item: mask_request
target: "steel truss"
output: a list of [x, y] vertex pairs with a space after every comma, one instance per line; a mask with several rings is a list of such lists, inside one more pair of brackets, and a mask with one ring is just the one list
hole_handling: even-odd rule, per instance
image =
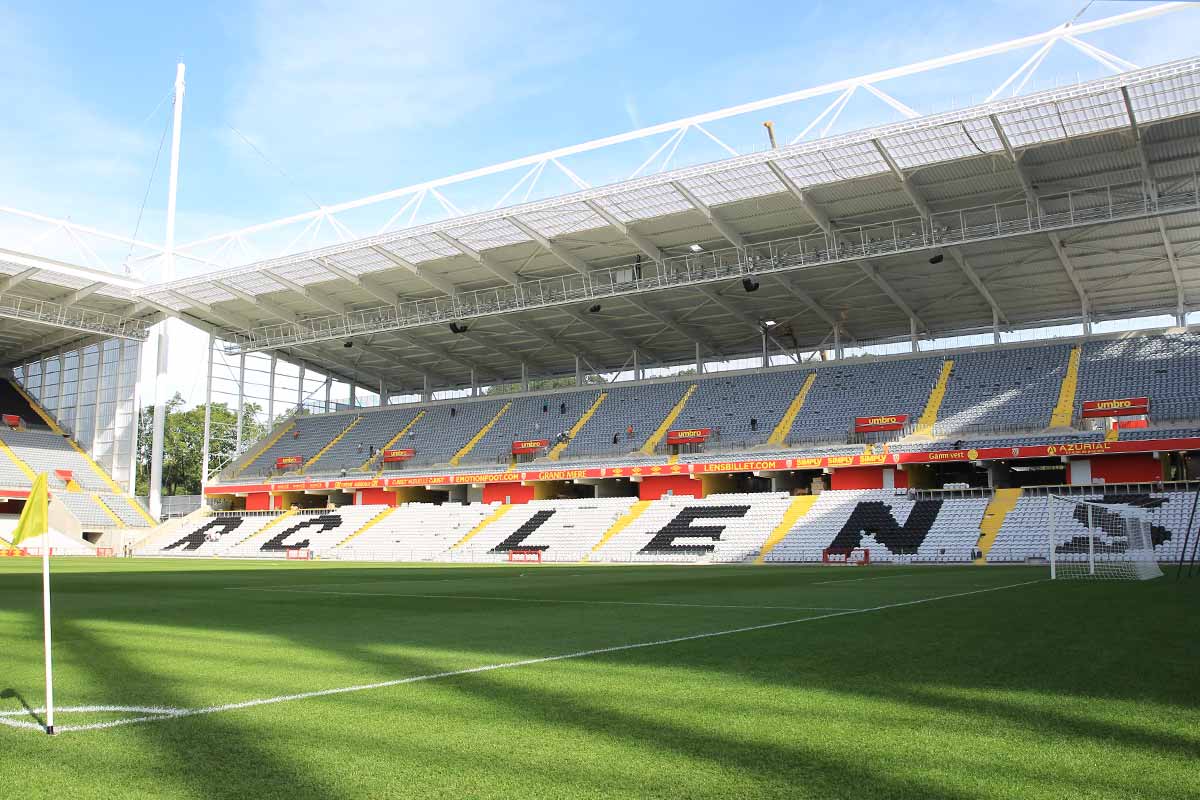
[[253, 352], [522, 311], [619, 296], [648, 293], [671, 288], [698, 286], [754, 275], [779, 274], [871, 258], [934, 250], [947, 247], [1200, 210], [1200, 183], [1194, 174], [1188, 189], [1146, 197], [1140, 183], [1104, 186], [1039, 197], [1036, 209], [1023, 200], [974, 207], [820, 233], [666, 258], [661, 261], [594, 269], [586, 275], [571, 274], [425, 300], [399, 302], [395, 305], [258, 327], [242, 331], [228, 349], [230, 353]]

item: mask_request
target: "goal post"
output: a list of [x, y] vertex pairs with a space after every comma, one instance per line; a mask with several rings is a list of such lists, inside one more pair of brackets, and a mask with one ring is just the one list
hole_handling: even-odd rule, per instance
[[535, 549], [522, 549], [520, 550], [509, 550], [507, 553], [507, 561], [517, 563], [542, 563], [542, 551]]
[[312, 550], [299, 548], [286, 548], [286, 560], [312, 560], [313, 554]]
[[1049, 561], [1052, 580], [1083, 579], [1146, 580], [1163, 576], [1157, 560], [1153, 539], [1153, 527], [1148, 510], [1125, 504], [1105, 503], [1094, 500], [1050, 495], [1048, 499]]

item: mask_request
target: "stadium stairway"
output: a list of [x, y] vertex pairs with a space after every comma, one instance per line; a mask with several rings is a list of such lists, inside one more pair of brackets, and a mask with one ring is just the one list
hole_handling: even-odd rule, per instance
[[505, 403], [497, 413], [452, 457], [449, 463], [456, 467], [475, 447], [499, 421], [512, 406], [512, 402], [510, 401]]
[[657, 446], [683, 411], [689, 400], [699, 387], [694, 382], [685, 391], [680, 399], [671, 409], [656, 429], [641, 447], [640, 452], [644, 455], [653, 455]]
[[794, 497], [780, 522], [768, 536], [761, 550], [753, 563], [760, 564], [764, 563], [767, 556], [776, 545], [798, 524], [800, 519], [809, 513], [818, 496], [809, 494]]
[[382, 459], [385, 451], [390, 449], [413, 429], [427, 413], [426, 409], [421, 409], [416, 415], [395, 434], [392, 438], [365, 461], [361, 467], [362, 471], [370, 471], [372, 463], [378, 461], [379, 465], [376, 475], [381, 474], [385, 467]]
[[513, 507], [508, 504], [501, 504], [488, 516], [481, 521], [475, 526], [464, 536], [450, 547], [450, 550], [456, 550], [462, 547], [486, 528], [500, 519]]
[[1079, 379], [1081, 352], [1081, 345], [1076, 345], [1070, 352], [1067, 366], [1061, 386], [1057, 403], [1052, 413], [1049, 426], [1050, 430], [1070, 427], [1073, 417], [1075, 401]]
[[303, 471], [307, 472], [312, 467], [319, 462], [322, 457], [343, 439], [357, 426], [363, 421], [364, 417], [360, 415], [356, 417], [304, 464]]
[[589, 561], [592, 555], [600, 551], [610, 540], [638, 519], [651, 505], [651, 501], [636, 501], [630, 508], [625, 515], [621, 517], [605, 532], [597, 543], [592, 547], [590, 552], [584, 555], [581, 561]]
[[817, 372], [810, 372], [768, 439], [766, 446], [784, 446], [797, 416], [800, 412], [809, 393], [817, 377]]
[[938, 378], [933, 388], [923, 411], [917, 422], [913, 437], [931, 438], [934, 426], [937, 422], [938, 415], [947, 391], [947, 386], [954, 367], [954, 361], [946, 358], [942, 363]]
[[567, 436], [565, 440], [555, 444], [548, 454], [548, 460], [557, 461], [575, 437], [595, 414], [603, 402], [608, 396], [608, 392], [601, 392], [591, 406], [587, 409], [567, 432]]
[[973, 563], [982, 565], [987, 563], [987, 556], [1003, 526], [1006, 517], [1014, 509], [1022, 494], [1022, 488], [1013, 489], [997, 489], [987, 507], [980, 525], [980, 537], [977, 545], [981, 554]]

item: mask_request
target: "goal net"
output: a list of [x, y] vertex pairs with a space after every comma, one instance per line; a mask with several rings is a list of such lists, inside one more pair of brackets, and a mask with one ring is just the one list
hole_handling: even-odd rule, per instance
[[307, 549], [295, 548], [286, 548], [286, 560], [312, 560], [312, 551]]
[[1052, 579], [1095, 579], [1146, 580], [1163, 575], [1157, 561], [1154, 547], [1151, 520], [1147, 510], [1127, 505], [1107, 504], [1085, 499], [1051, 496], [1049, 500], [1049, 559]]
[[870, 565], [870, 550], [866, 548], [827, 548], [822, 551], [822, 563], [826, 565], [861, 566]]
[[540, 563], [542, 560], [542, 550], [528, 549], [526, 550], [512, 550], [508, 551], [508, 562], [534, 563]]

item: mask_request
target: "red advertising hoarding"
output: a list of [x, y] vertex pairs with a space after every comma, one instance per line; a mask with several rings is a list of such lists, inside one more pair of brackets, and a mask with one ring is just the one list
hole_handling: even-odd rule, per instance
[[545, 439], [536, 439], [532, 440], [512, 441], [511, 452], [513, 455], [537, 453], [549, 445], [549, 441]]
[[1149, 397], [1134, 397], [1130, 398], [1090, 401], [1085, 401], [1082, 406], [1082, 417], [1087, 418], [1095, 418], [1144, 415], [1149, 414]]
[[282, 456], [276, 458], [275, 465], [277, 469], [285, 469], [302, 466], [304, 462], [303, 456]]
[[894, 431], [903, 429], [908, 420], [908, 414], [898, 414], [896, 415], [881, 415], [866, 417], [855, 417], [854, 432], [869, 432]]
[[711, 428], [700, 428], [698, 429], [690, 429], [670, 430], [667, 434], [667, 444], [703, 443], [711, 436]]
[[383, 462], [388, 463], [400, 462], [410, 460], [415, 457], [415, 450], [410, 448], [404, 448], [400, 449], [384, 449], [382, 456]]

